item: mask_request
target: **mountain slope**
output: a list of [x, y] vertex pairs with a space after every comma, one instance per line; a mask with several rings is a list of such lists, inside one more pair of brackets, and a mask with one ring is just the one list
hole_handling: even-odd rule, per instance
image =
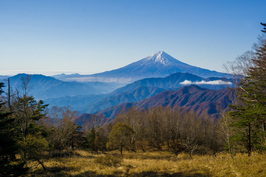
[[152, 97], [153, 96], [164, 91], [165, 91], [165, 89], [152, 87], [146, 87], [140, 86], [142, 87], [137, 87], [137, 88], [129, 92], [125, 92], [108, 97], [88, 107], [90, 108], [85, 112], [90, 113], [94, 113], [98, 111], [103, 110], [116, 105], [127, 102], [137, 102], [146, 98]]
[[103, 94], [99, 94], [101, 95], [87, 95], [69, 96], [65, 96], [57, 98], [49, 98], [44, 100], [45, 103], [49, 104], [49, 106], [57, 106], [59, 107], [70, 106], [73, 110], [78, 111], [81, 113], [83, 113], [87, 112], [88, 108], [92, 106], [94, 104], [100, 101], [105, 98], [105, 95]]
[[110, 119], [104, 118], [104, 117], [100, 115], [90, 114], [85, 113], [80, 115], [75, 119], [75, 123], [79, 124], [77, 125], [82, 125], [83, 128], [88, 128], [88, 129], [92, 127], [92, 126], [95, 127], [101, 126], [110, 121]]
[[[130, 92], [135, 89], [139, 87], [151, 87], [162, 88], [166, 90], [168, 90], [180, 88], [185, 85], [186, 85], [185, 81], [193, 83], [198, 83], [198, 85], [205, 88], [217, 90], [223, 88], [227, 86], [226, 84], [230, 84], [231, 80], [224, 78], [219, 78], [215, 77], [206, 79], [189, 73], [175, 73], [163, 78], [148, 78], [136, 81], [123, 87], [117, 89], [112, 92], [111, 94], [117, 94], [125, 92]], [[211, 81], [219, 81], [219, 83], [217, 84], [213, 82], [209, 82]]]
[[[30, 75], [30, 79], [28, 87], [30, 95], [32, 95], [37, 99], [60, 98], [58, 97], [71, 96], [84, 95], [99, 94], [105, 92], [106, 92], [105, 87], [108, 87], [108, 84], [104, 83], [88, 83], [70, 82], [66, 82], [59, 80], [56, 79], [52, 77], [42, 75], [34, 74], [35, 75]], [[19, 74], [12, 77], [10, 77], [10, 81], [11, 87], [14, 90], [21, 90], [22, 81], [20, 79], [25, 78], [29, 75], [26, 74]], [[7, 85], [6, 80], [4, 80], [5, 85]]]
[[129, 108], [133, 106], [138, 109], [146, 109], [159, 106], [172, 107], [172, 108], [178, 106], [184, 109], [197, 111], [198, 115], [203, 115], [205, 112], [213, 117], [219, 117], [219, 110], [227, 109], [227, 106], [232, 103], [235, 98], [235, 94], [229, 89], [211, 90], [199, 87], [199, 86], [192, 85], [190, 86], [185, 86], [177, 90], [173, 91], [165, 91], [154, 96], [150, 98], [145, 99], [136, 103], [126, 103], [115, 106], [102, 111], [100, 112], [107, 117], [114, 117], [119, 112], [128, 110]]
[[149, 77], [164, 77], [177, 72], [194, 74], [205, 78], [210, 77], [223, 77], [227, 76], [227, 74], [209, 70], [189, 65], [178, 60], [174, 58], [168, 54], [162, 51], [159, 51], [152, 55], [130, 64], [121, 68], [96, 74], [90, 75], [90, 79], [94, 78], [100, 80], [106, 78], [115, 79], [122, 81], [123, 79], [126, 81], [130, 80], [133, 81]]
[[80, 112], [81, 113], [94, 113], [122, 103], [129, 102], [136, 102], [153, 96], [163, 91], [165, 91], [165, 89], [157, 88], [139, 87], [132, 91], [119, 94], [112, 94], [92, 95], [88, 95], [70, 96], [66, 96], [58, 98], [51, 98], [44, 100], [46, 104], [47, 103], [51, 106], [58, 106], [62, 107], [65, 106], [69, 106], [75, 110]]
[[175, 90], [179, 88], [183, 87], [185, 82], [194, 83], [198, 83], [199, 86], [206, 88], [213, 89], [217, 90], [226, 87], [225, 83], [229, 83], [230, 81], [224, 78], [209, 78], [205, 79], [201, 77], [192, 74], [186, 73], [176, 73], [164, 78], [151, 78], [143, 79], [127, 85], [112, 92], [108, 95], [112, 95], [104, 99], [99, 102], [89, 106], [90, 108], [85, 112], [90, 113], [94, 113], [122, 103], [131, 102], [136, 102], [153, 96], [165, 90]]

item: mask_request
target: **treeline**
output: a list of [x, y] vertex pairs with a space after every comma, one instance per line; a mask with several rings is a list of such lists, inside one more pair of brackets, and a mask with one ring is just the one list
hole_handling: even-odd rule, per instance
[[[156, 107], [158, 108], [153, 108], [146, 111], [142, 110], [136, 110], [133, 108], [126, 113], [120, 115], [115, 119], [116, 125], [112, 128], [107, 146], [110, 147], [119, 147], [122, 152], [122, 146], [129, 150], [135, 151], [140, 150], [145, 151], [151, 149], [171, 151], [177, 155], [183, 151], [189, 152], [191, 156], [195, 150], [203, 154], [210, 152], [215, 153], [218, 151], [223, 149], [223, 142], [221, 138], [222, 133], [219, 129], [219, 123], [215, 120], [207, 116], [203, 118], [198, 117], [196, 113], [192, 111], [188, 112], [183, 111], [181, 114], [178, 108], [173, 109], [162, 107]], [[123, 135], [123, 132], [117, 130], [128, 125], [132, 132], [128, 138], [123, 138], [128, 141], [123, 142], [118, 139], [124, 139], [116, 135]], [[112, 132], [118, 132], [115, 134]]]

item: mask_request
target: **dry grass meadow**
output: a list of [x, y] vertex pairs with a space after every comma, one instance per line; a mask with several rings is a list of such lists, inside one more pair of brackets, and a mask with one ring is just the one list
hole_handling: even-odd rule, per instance
[[250, 157], [245, 154], [236, 154], [233, 159], [230, 154], [222, 153], [216, 156], [206, 155], [194, 155], [191, 159], [188, 154], [180, 154], [176, 156], [166, 151], [154, 152], [140, 152], [136, 153], [132, 152], [125, 152], [124, 156], [119, 155], [119, 152], [114, 151], [103, 154], [97, 154], [84, 151], [77, 151], [63, 157], [55, 157], [43, 160], [47, 170], [44, 172], [40, 165], [30, 161], [28, 164], [31, 170], [29, 176], [66, 176], [70, 177], [95, 176], [99, 177], [110, 176], [132, 176], [136, 177], [147, 176], [166, 176], [189, 177], [221, 176], [231, 177], [229, 176], [266, 177], [266, 154], [261, 154], [255, 153]]

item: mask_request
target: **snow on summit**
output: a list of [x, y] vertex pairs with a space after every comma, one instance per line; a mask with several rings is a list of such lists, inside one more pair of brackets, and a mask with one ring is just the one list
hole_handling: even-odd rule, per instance
[[155, 53], [154, 54], [147, 58], [147, 60], [150, 60], [155, 62], [160, 63], [164, 65], [168, 65], [172, 63], [171, 62], [165, 55], [167, 54], [163, 51], [159, 51]]
[[165, 66], [167, 66], [175, 63], [179, 63], [180, 61], [177, 60], [172, 57], [163, 51], [159, 51], [143, 59], [142, 62], [143, 62], [142, 65], [155, 64], [161, 64]]

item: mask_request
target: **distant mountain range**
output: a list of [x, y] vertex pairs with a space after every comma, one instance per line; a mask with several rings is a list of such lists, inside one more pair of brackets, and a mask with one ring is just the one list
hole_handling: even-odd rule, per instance
[[221, 89], [217, 90], [212, 90], [204, 88], [194, 85], [184, 86], [177, 90], [169, 91], [165, 91], [158, 94], [154, 96], [135, 103], [131, 102], [123, 103], [106, 109], [96, 113], [97, 114], [89, 114], [85, 113], [80, 115], [76, 120], [76, 123], [80, 124], [80, 125], [88, 123], [95, 125], [102, 125], [114, 119], [116, 115], [128, 111], [130, 108], [146, 110], [150, 108], [158, 107], [159, 106], [175, 108], [177, 107], [181, 108], [181, 111], [188, 111], [192, 110], [196, 112], [198, 116], [206, 116], [214, 118], [220, 118], [221, 116], [220, 112], [229, 110], [228, 105], [233, 103], [236, 98], [235, 92], [228, 88]]
[[0, 81], [3, 81], [12, 76], [0, 75]]
[[219, 112], [228, 109], [227, 106], [232, 103], [235, 99], [235, 94], [232, 90], [228, 88], [217, 90], [213, 90], [202, 88], [198, 86], [194, 85], [185, 86], [177, 90], [171, 91], [165, 91], [158, 94], [154, 96], [135, 103], [123, 103], [99, 112], [99, 114], [103, 114], [106, 118], [114, 118], [117, 114], [121, 112], [126, 111], [132, 107], [139, 109], [146, 109], [159, 106], [169, 107], [173, 108], [178, 106], [185, 110], [194, 110], [198, 115], [202, 115], [206, 114], [216, 118], [220, 116]]
[[218, 90], [216, 89], [226, 88], [228, 85], [231, 86], [231, 80], [224, 78], [210, 78], [204, 79], [204, 78], [187, 73], [176, 73], [171, 75], [164, 78], [148, 78], [140, 80], [117, 89], [110, 93], [103, 95], [82, 96], [70, 97], [65, 97], [53, 99], [49, 99], [45, 101], [52, 105], [65, 106], [69, 105], [79, 111], [89, 113], [94, 113], [108, 108], [122, 103], [131, 102], [137, 102], [142, 100], [153, 96], [166, 90], [176, 90], [180, 88], [185, 85], [197, 84], [201, 87]]
[[76, 74], [72, 75], [60, 75], [54, 77], [60, 78], [64, 80], [71, 81], [81, 81], [83, 82], [88, 81], [111, 82], [118, 82], [127, 83], [131, 82], [145, 78], [156, 77], [165, 77], [171, 74], [179, 72], [182, 73], [188, 73], [196, 75], [202, 77], [206, 78], [211, 77], [227, 77], [228, 74], [218, 72], [189, 65], [178, 60], [174, 58], [168, 54], [162, 51], [159, 51], [150, 56], [144, 58], [140, 60], [130, 64], [118, 69], [90, 75], [80, 75]]
[[117, 94], [125, 92], [130, 92], [134, 90], [139, 87], [151, 87], [162, 88], [166, 90], [177, 89], [185, 85], [192, 85], [190, 84], [198, 85], [204, 88], [213, 89], [217, 90], [218, 89], [224, 88], [227, 86], [232, 86], [233, 83], [231, 79], [214, 77], [207, 78], [203, 78], [189, 73], [175, 73], [166, 77], [160, 78], [147, 78], [140, 80], [134, 82], [123, 87], [119, 88], [112, 92], [112, 94]]
[[[36, 74], [32, 75], [30, 75], [30, 79], [28, 87], [29, 91], [29, 94], [34, 96], [36, 99], [40, 99], [57, 98], [67, 96], [73, 96], [86, 95], [86, 96], [94, 94], [101, 94], [110, 92], [117, 88], [121, 86], [121, 84], [113, 83], [90, 82], [88, 83], [70, 82], [66, 82], [53, 78], [53, 77]], [[29, 75], [28, 74], [20, 74], [10, 77], [10, 81], [11, 87], [14, 91], [17, 90], [21, 90], [22, 83], [20, 79], [25, 78]], [[7, 86], [7, 78], [0, 80], [0, 82], [4, 82], [5, 86]], [[5, 90], [8, 88], [6, 87], [3, 89]]]

